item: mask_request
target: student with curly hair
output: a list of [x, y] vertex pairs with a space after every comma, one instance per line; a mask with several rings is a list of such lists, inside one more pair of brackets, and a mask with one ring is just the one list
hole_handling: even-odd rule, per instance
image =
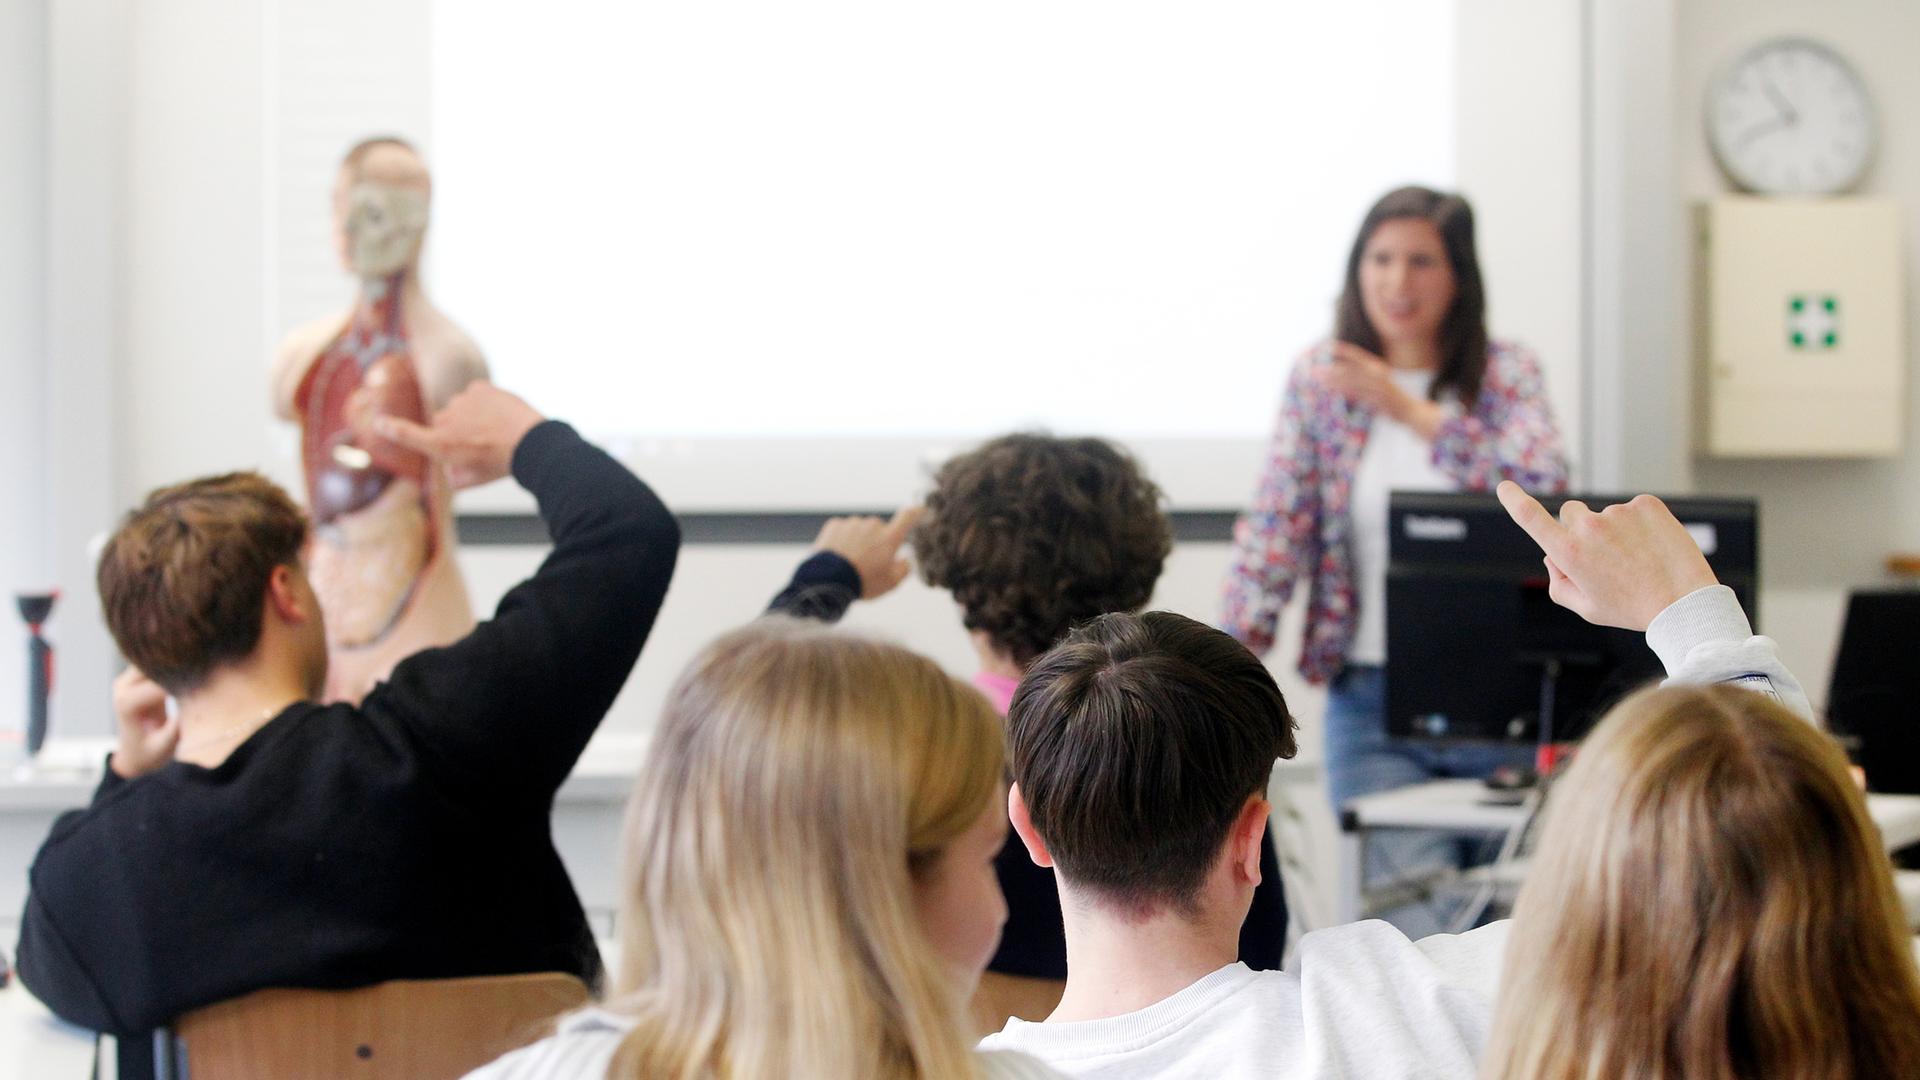
[[[1125, 452], [1103, 440], [1014, 433], [994, 440], [940, 468], [912, 539], [924, 580], [953, 594], [982, 663], [974, 682], [1004, 715], [1027, 667], [1075, 627], [1108, 612], [1136, 611], [1148, 603], [1173, 541], [1160, 490]], [[1012, 1016], [1052, 1010], [1066, 979], [1066, 943], [1053, 869], [1036, 865], [1011, 836], [996, 864], [1011, 914], [977, 1000], [976, 1016], [996, 1027]], [[1240, 954], [1255, 969], [1279, 968], [1287, 913], [1269, 837], [1263, 849], [1262, 886], [1242, 930]]]
[[[1002, 436], [949, 460], [936, 473], [922, 512], [905, 512], [887, 524], [871, 518], [831, 521], [775, 608], [834, 620], [858, 597], [872, 598], [889, 590], [909, 573], [897, 550], [910, 537], [923, 580], [953, 594], [981, 661], [974, 683], [1003, 715], [1027, 667], [1075, 627], [1106, 613], [1138, 610], [1148, 602], [1173, 543], [1161, 491], [1126, 452], [1105, 440], [1021, 433]], [[1011, 1015], [1037, 1020], [1051, 1012], [1065, 987], [1067, 951], [1060, 905], [1052, 869], [1035, 865], [1011, 833], [996, 865], [1011, 913], [973, 1006], [982, 1031], [998, 1030]], [[1242, 930], [1240, 956], [1255, 970], [1280, 967], [1287, 912], [1269, 836], [1262, 850], [1261, 882]]]

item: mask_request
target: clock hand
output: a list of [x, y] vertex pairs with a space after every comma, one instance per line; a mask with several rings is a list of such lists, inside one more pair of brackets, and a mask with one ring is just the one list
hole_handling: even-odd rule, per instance
[[1770, 79], [1764, 79], [1762, 83], [1762, 89], [1776, 108], [1785, 126], [1790, 126], [1797, 124], [1798, 116], [1797, 112], [1781, 92]]
[[1732, 148], [1736, 150], [1743, 149], [1760, 138], [1779, 130], [1792, 126], [1793, 121], [1784, 115], [1758, 124], [1742, 133], [1733, 143]]

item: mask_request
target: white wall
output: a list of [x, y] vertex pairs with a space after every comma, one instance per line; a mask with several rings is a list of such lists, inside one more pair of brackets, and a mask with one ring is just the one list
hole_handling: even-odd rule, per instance
[[1492, 334], [1528, 343], [1540, 355], [1553, 405], [1580, 484], [1587, 475], [1586, 427], [1583, 405], [1584, 338], [1581, 319], [1582, 171], [1581, 1], [1577, 0], [1466, 0], [1458, 5], [1456, 28], [1456, 166], [1459, 188], [1473, 204]]
[[122, 434], [116, 484], [124, 504], [155, 487], [186, 477], [265, 465], [271, 456], [259, 418], [265, 410], [266, 223], [264, 5], [226, 0], [180, 0], [163, 4], [134, 3], [127, 30], [131, 42], [126, 136], [128, 189], [122, 234], [125, 267], [117, 413]]
[[[0, 238], [0, 344], [0, 462], [0, 521], [0, 605], [0, 710], [0, 716], [17, 714], [25, 695], [24, 630], [15, 618], [12, 594], [18, 588], [39, 589], [50, 582], [44, 522], [49, 509], [45, 446], [47, 420], [44, 292], [47, 134], [46, 69], [47, 12], [44, 0], [0, 0]], [[0, 747], [0, 760], [10, 754]]]
[[1684, 358], [1683, 298], [1675, 294], [1683, 255], [1674, 189], [1673, 148], [1667, 134], [1673, 121], [1676, 0], [1587, 0], [1585, 38], [1590, 93], [1587, 120], [1586, 321], [1588, 350], [1585, 393], [1591, 458], [1586, 486], [1600, 492], [1685, 492], [1691, 484], [1686, 430], [1689, 376]]
[[128, 66], [126, 27], [134, 0], [64, 0], [51, 6], [48, 75], [49, 142], [48, 245], [46, 276], [48, 335], [47, 402], [51, 424], [47, 473], [50, 488], [47, 539], [49, 572], [63, 586], [63, 598], [50, 632], [58, 652], [58, 679], [52, 717], [55, 733], [100, 734], [107, 730], [108, 683], [116, 667], [115, 652], [98, 613], [90, 542], [122, 509], [116, 484], [120, 426], [114, 410], [103, 410], [99, 403], [116, 401], [121, 342], [119, 314], [125, 273], [122, 242], [126, 193], [134, 186], [126, 178]]
[[[1761, 497], [1761, 620], [1763, 630], [1781, 641], [1786, 660], [1808, 685], [1816, 703], [1823, 701], [1848, 589], [1886, 583], [1883, 560], [1891, 552], [1920, 550], [1920, 440], [1915, 440], [1911, 418], [1920, 407], [1920, 380], [1908, 379], [1906, 451], [1894, 458], [1867, 461], [1741, 461], [1695, 458], [1691, 469], [1701, 492]], [[1894, 199], [1904, 208], [1908, 260], [1920, 242], [1920, 67], [1914, 64], [1913, 47], [1920, 39], [1920, 4], [1891, 0], [1690, 0], [1676, 7], [1674, 93], [1669, 134], [1677, 167], [1676, 203], [1691, 203], [1729, 190], [1712, 161], [1700, 121], [1707, 84], [1725, 63], [1754, 42], [1773, 35], [1798, 34], [1824, 40], [1857, 66], [1879, 111], [1880, 149], [1862, 192]], [[1920, 358], [1920, 282], [1910, 272], [1906, 311], [1909, 365]], [[1683, 263], [1675, 301], [1687, 305], [1691, 283]], [[1690, 433], [1691, 409], [1678, 420], [1682, 439]]]

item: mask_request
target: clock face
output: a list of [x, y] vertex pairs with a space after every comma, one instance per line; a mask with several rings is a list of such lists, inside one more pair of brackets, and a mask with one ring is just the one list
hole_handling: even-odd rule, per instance
[[1849, 189], [1861, 179], [1873, 154], [1875, 135], [1873, 106], [1859, 77], [1839, 55], [1821, 44], [1802, 39], [1782, 39], [1763, 43], [1740, 56], [1710, 89], [1707, 104], [1707, 130], [1715, 158], [1732, 180], [1747, 191], [1775, 194], [1829, 194]]

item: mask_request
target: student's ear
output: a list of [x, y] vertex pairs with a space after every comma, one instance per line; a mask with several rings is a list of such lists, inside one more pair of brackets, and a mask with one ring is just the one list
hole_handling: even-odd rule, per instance
[[1262, 880], [1260, 866], [1266, 826], [1270, 815], [1271, 807], [1267, 800], [1256, 795], [1249, 798], [1236, 818], [1230, 830], [1230, 857], [1239, 877], [1249, 885], [1258, 886]]
[[1034, 828], [1024, 799], [1017, 784], [1010, 785], [1008, 793], [1008, 808], [1010, 821], [1016, 833], [1027, 850], [1033, 863], [1042, 867], [1051, 867], [1053, 863], [1045, 842]]
[[297, 566], [285, 564], [274, 567], [270, 574], [267, 592], [267, 605], [282, 621], [296, 624], [306, 622], [317, 613], [314, 609], [317, 599], [310, 588], [304, 587], [304, 574]]

